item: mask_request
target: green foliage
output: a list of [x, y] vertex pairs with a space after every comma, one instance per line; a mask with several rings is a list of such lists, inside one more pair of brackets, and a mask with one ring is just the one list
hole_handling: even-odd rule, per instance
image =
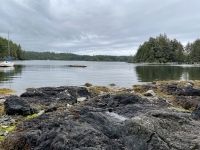
[[191, 63], [192, 62], [200, 62], [200, 39], [197, 39], [193, 44], [192, 42], [192, 47], [189, 55]]
[[[21, 60], [25, 59], [25, 51], [22, 50], [20, 45], [18, 45], [14, 43], [10, 40], [9, 42], [10, 56], [11, 57], [13, 58], [11, 59], [17, 59]], [[0, 37], [0, 58], [2, 58], [9, 57], [8, 46], [8, 40], [4, 38]]]
[[183, 45], [175, 39], [173, 40], [169, 40], [171, 39], [167, 38], [166, 34], [162, 35], [162, 34], [155, 38], [150, 37], [149, 40], [150, 41], [145, 42], [141, 45], [140, 45], [136, 54], [133, 58], [133, 62], [146, 62], [150, 63], [155, 62], [160, 63], [173, 62], [184, 63], [182, 62], [191, 63], [199, 63], [200, 61], [200, 39], [198, 39], [192, 43], [188, 42], [184, 48]]
[[116, 56], [100, 55], [93, 56], [85, 55], [78, 55], [70, 53], [63, 53], [47, 52], [40, 52], [26, 51], [25, 54], [26, 59], [31, 60], [70, 60], [87, 61], [119, 61], [126, 62], [130, 60], [132, 60], [132, 56]]
[[158, 37], [154, 38], [150, 37], [149, 40], [149, 41], [143, 43], [145, 44], [141, 45], [140, 45], [136, 54], [134, 57], [133, 61], [136, 62], [146, 62], [150, 63], [155, 62], [160, 63], [173, 62], [177, 62], [181, 63], [185, 61], [186, 60], [185, 57], [186, 57], [183, 52], [184, 52], [184, 50], [182, 44], [175, 39], [173, 40], [169, 40], [171, 39], [167, 38], [166, 34], [162, 35], [161, 33]]

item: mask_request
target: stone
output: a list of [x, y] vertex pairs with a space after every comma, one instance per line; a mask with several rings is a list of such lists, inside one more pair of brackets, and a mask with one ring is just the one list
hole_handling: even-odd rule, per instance
[[80, 97], [76, 99], [78, 100], [76, 101], [81, 102], [86, 100], [86, 97]]
[[88, 97], [89, 95], [88, 89], [84, 87], [70, 86], [62, 86], [60, 87], [43, 87], [41, 88], [31, 89], [20, 95], [20, 97], [22, 97], [30, 103], [33, 104], [35, 104], [41, 107], [44, 106], [49, 108], [53, 106], [69, 104], [72, 105], [76, 103], [77, 103], [77, 98], [80, 97]]
[[197, 108], [192, 112], [191, 117], [192, 118], [196, 120], [200, 120], [200, 107]]
[[[191, 114], [178, 111], [172, 111], [167, 108], [171, 105], [166, 99], [158, 97], [141, 97], [132, 93], [125, 93], [121, 94], [112, 94], [98, 95], [80, 103], [78, 103], [70, 108], [65, 111], [54, 111], [51, 113], [45, 113], [37, 117], [24, 121], [18, 125], [15, 134], [9, 134], [2, 144], [4, 150], [8, 147], [11, 149], [33, 149], [38, 150], [57, 149], [62, 150], [69, 149], [98, 150], [102, 149], [129, 150], [144, 150], [159, 149], [163, 150], [182, 149], [200, 149], [200, 128], [198, 118], [195, 120], [191, 119], [192, 116], [199, 116], [199, 108]], [[60, 99], [64, 99], [64, 96], [72, 96], [73, 98], [84, 97], [84, 92], [77, 93], [77, 88], [68, 89], [67, 91], [60, 89], [47, 88], [43, 93], [46, 93], [46, 98], [47, 97], [59, 98], [58, 102], [61, 103]], [[34, 99], [34, 103], [40, 102], [43, 100], [49, 100], [44, 97], [36, 96]], [[179, 88], [178, 91], [183, 93], [182, 88]], [[33, 97], [26, 97], [31, 101]]]
[[155, 96], [155, 94], [153, 90], [149, 90], [143, 94], [145, 95], [143, 96]]
[[21, 98], [17, 96], [11, 96], [9, 97], [8, 97], [4, 103], [4, 107], [6, 114], [11, 115], [20, 115], [24, 116], [33, 114], [33, 113], [37, 112], [36, 109], [31, 108], [31, 107], [28, 102]]
[[45, 110], [45, 113], [50, 112], [56, 111], [57, 109], [57, 107], [50, 107], [52, 108], [47, 108], [49, 109]]
[[7, 131], [3, 133], [3, 136], [7, 136], [9, 132]]

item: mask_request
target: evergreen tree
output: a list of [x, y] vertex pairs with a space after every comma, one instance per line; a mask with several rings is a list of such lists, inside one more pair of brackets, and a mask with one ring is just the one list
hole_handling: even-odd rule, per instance
[[183, 48], [182, 44], [175, 39], [173, 40], [168, 39], [166, 34], [162, 35], [161, 33], [158, 37], [154, 38], [150, 37], [149, 41], [143, 43], [145, 44], [141, 45], [140, 45], [135, 56], [133, 61], [136, 62], [158, 62], [162, 63], [171, 62], [183, 62], [185, 59], [185, 57], [183, 53]]
[[190, 60], [193, 62], [200, 62], [200, 39], [197, 39], [192, 45], [191, 51], [190, 54]]

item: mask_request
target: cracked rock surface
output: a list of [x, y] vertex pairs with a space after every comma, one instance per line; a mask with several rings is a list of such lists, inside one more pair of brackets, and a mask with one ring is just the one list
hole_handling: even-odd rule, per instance
[[[101, 149], [110, 150], [189, 150], [195, 150], [200, 149], [200, 122], [192, 118], [190, 113], [186, 113], [168, 109], [169, 103], [160, 98], [155, 99], [143, 98], [132, 93], [125, 93], [121, 94], [108, 94], [94, 97], [73, 106], [69, 108], [65, 107], [54, 111], [49, 111], [35, 118], [24, 121], [17, 126], [16, 132], [6, 138], [2, 144], [2, 148], [8, 150], [14, 149], [19, 150], [23, 149], [44, 150], [103, 150]], [[43, 104], [43, 99], [46, 105], [47, 97], [46, 95], [41, 93], [36, 95], [40, 103]], [[30, 93], [26, 96], [27, 102], [30, 96], [30, 101], [36, 103], [36, 99], [33, 100], [33, 93]], [[61, 92], [50, 93], [57, 98], [56, 94], [62, 97]], [[71, 94], [71, 99], [74, 100], [75, 95]], [[67, 101], [70, 101], [70, 96], [68, 94]], [[85, 92], [85, 98], [90, 94]], [[62, 100], [56, 102], [61, 104], [62, 104]], [[49, 100], [53, 102], [53, 98]], [[78, 87], [73, 90], [78, 90]]]

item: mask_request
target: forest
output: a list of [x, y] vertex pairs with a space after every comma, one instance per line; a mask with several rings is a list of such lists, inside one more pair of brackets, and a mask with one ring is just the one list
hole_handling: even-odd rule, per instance
[[5, 38], [0, 37], [0, 58], [2, 59], [6, 57], [9, 57], [9, 53], [8, 48], [10, 49], [10, 56], [12, 59], [13, 60], [24, 60], [25, 58], [25, 51], [23, 51], [19, 43], [19, 45], [18, 45], [14, 43], [10, 40], [9, 41], [9, 48], [8, 45], [8, 40]]
[[157, 38], [150, 37], [148, 41], [145, 42], [141, 45], [139, 47], [136, 54], [135, 54], [133, 58], [133, 62], [139, 63], [143, 62], [150, 63], [167, 63], [171, 62], [184, 63], [199, 63], [200, 61], [200, 39], [195, 40], [193, 43], [188, 42], [185, 47], [178, 41], [176, 39], [172, 40], [168, 39], [166, 34], [162, 35], [161, 33]]
[[[118, 56], [100, 55], [91, 56], [87, 55], [78, 55], [70, 53], [64, 53], [46, 52], [40, 52], [26, 51], [22, 50], [21, 46], [14, 43], [10, 40], [9, 42], [10, 56], [12, 60], [68, 60], [87, 61], [121, 61], [123, 62], [132, 61], [132, 56]], [[3, 58], [9, 57], [8, 46], [8, 40], [5, 38], [0, 37], [0, 59], [5, 59]]]
[[25, 55], [27, 60], [69, 60], [86, 61], [118, 61], [125, 62], [132, 61], [133, 56], [117, 56], [101, 55], [96, 55], [92, 56], [86, 55], [78, 55], [70, 53], [63, 53], [47, 52], [40, 52], [26, 51]]
[[[166, 34], [161, 34], [155, 38], [151, 37], [148, 40], [138, 47], [137, 53], [133, 56], [120, 56], [98, 55], [93, 56], [85, 55], [78, 55], [70, 53], [43, 52], [26, 51], [22, 50], [21, 46], [20, 45], [15, 43], [10, 40], [9, 42], [10, 56], [13, 60], [66, 60], [89, 61], [115, 61], [128, 62], [139, 63], [143, 62], [148, 63], [165, 63], [176, 62], [181, 64], [182, 63], [199, 63], [200, 61], [200, 39], [198, 39], [191, 43], [189, 41], [184, 47], [180, 42], [175, 39], [171, 40], [168, 38]], [[9, 56], [8, 49], [8, 40], [4, 38], [0, 37], [0, 58], [2, 59]]]

